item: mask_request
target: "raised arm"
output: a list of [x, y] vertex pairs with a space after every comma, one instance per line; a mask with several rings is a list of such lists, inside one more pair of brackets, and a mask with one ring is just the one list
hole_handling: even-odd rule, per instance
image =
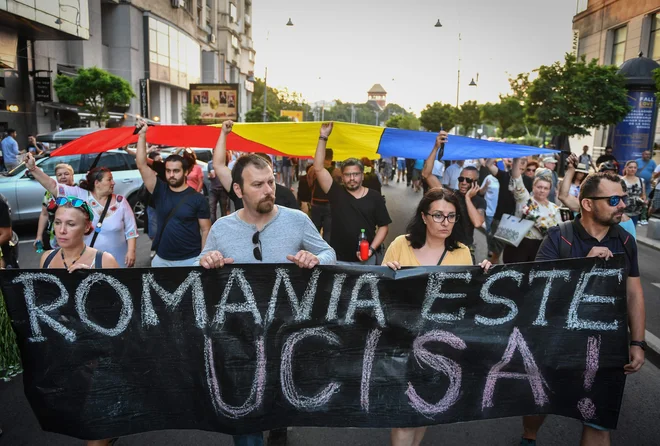
[[492, 175], [496, 177], [499, 170], [496, 164], [496, 160], [494, 158], [490, 158], [486, 160], [486, 166]]
[[[128, 148], [128, 146], [124, 146], [122, 149], [128, 154], [134, 157], [137, 157], [137, 150]], [[151, 158], [147, 157], [146, 161], [149, 166], [151, 166], [153, 164], [153, 160]], [[150, 153], [151, 150], [149, 149], [148, 148], [147, 153]]]
[[326, 145], [333, 128], [333, 122], [322, 124], [319, 138], [315, 154], [313, 169], [314, 170], [319, 184], [324, 192], [327, 193], [331, 188], [333, 181], [333, 177], [324, 167]]
[[147, 159], [147, 149], [146, 134], [148, 127], [145, 121], [141, 117], [138, 121], [139, 132], [136, 154], [136, 163], [139, 170], [145, 186], [150, 193], [153, 193], [157, 183], [157, 175], [149, 166]]
[[558, 193], [558, 197], [561, 202], [573, 212], [580, 212], [579, 200], [578, 198], [570, 195], [570, 189], [575, 173], [575, 167], [577, 163], [577, 158], [574, 154], [570, 154], [567, 160], [567, 167], [565, 171], [563, 180], [560, 185]]
[[423, 169], [421, 175], [427, 182], [430, 188], [438, 187], [442, 187], [442, 183], [436, 176], [432, 174], [434, 163], [436, 159], [438, 150], [440, 149], [441, 145], [447, 143], [447, 133], [444, 131], [440, 131], [437, 137], [433, 148], [431, 152], [425, 161]]
[[49, 192], [56, 198], [58, 194], [57, 189], [57, 182], [46, 174], [37, 166], [34, 156], [30, 153], [26, 154], [25, 162], [28, 170], [37, 181]]
[[232, 173], [226, 162], [226, 142], [227, 136], [232, 130], [234, 121], [228, 120], [223, 122], [220, 135], [216, 144], [213, 154], [213, 168], [223, 187], [227, 192], [231, 191], [232, 181]]

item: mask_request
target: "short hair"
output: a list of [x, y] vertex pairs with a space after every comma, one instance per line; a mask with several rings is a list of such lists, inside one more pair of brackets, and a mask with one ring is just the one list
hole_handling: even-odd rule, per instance
[[605, 149], [606, 151], [609, 150], [613, 150], [613, 147], [608, 145], [608, 147], [607, 145]]
[[463, 167], [462, 171], [468, 171], [476, 173], [478, 176], [479, 171], [478, 170], [475, 166], [465, 166], [467, 167]]
[[272, 167], [273, 164], [272, 159], [269, 155], [263, 152], [255, 152], [254, 154], [262, 158]]
[[74, 175], [74, 170], [70, 164], [64, 163], [60, 163], [56, 165], [54, 170], [56, 174], [59, 169], [64, 169], [68, 171], [71, 175]]
[[12, 128], [8, 128], [6, 131], [7, 134], [10, 135], [11, 135], [11, 134], [16, 132], [16, 130]]
[[[406, 239], [410, 242], [413, 249], [419, 249], [426, 243], [426, 225], [423, 220], [421, 214], [428, 212], [432, 203], [439, 200], [444, 200], [453, 205], [456, 209], [457, 221], [461, 219], [461, 214], [459, 201], [454, 192], [440, 187], [430, 188], [420, 201], [413, 217], [406, 228]], [[456, 237], [456, 225], [445, 241], [445, 247], [448, 252], [458, 248], [458, 241]]]
[[325, 160], [332, 161], [333, 161], [334, 155], [333, 149], [329, 148], [326, 148], [325, 151]]
[[343, 173], [346, 167], [356, 166], [359, 168], [360, 172], [364, 172], [364, 167], [363, 163], [359, 160], [355, 158], [347, 158], [343, 163], [341, 168], [341, 172]]
[[232, 182], [238, 184], [242, 192], [243, 189], [243, 179], [242, 175], [243, 171], [247, 166], [252, 165], [259, 169], [271, 168], [271, 164], [265, 161], [265, 160], [262, 156], [255, 154], [248, 154], [242, 156], [238, 158], [232, 170]]
[[189, 160], [177, 154], [173, 154], [168, 156], [165, 160], [165, 165], [167, 165], [167, 163], [175, 162], [179, 162], [182, 164], [182, 168], [184, 172], [188, 172], [190, 168]]
[[156, 157], [161, 156], [160, 152], [156, 151], [153, 151], [147, 154], [148, 158], [155, 160]]
[[621, 185], [621, 180], [619, 176], [613, 173], [605, 171], [607, 172], [599, 172], [590, 174], [585, 178], [580, 187], [579, 196], [580, 206], [583, 199], [592, 196], [597, 193], [601, 182], [607, 180]]

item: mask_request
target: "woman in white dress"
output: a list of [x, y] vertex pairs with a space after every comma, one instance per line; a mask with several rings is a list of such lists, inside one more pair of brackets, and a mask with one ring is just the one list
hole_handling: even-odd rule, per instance
[[[85, 243], [90, 246], [96, 234], [93, 248], [110, 253], [118, 262], [120, 267], [131, 267], [135, 265], [136, 251], [136, 240], [138, 236], [136, 221], [130, 205], [125, 197], [113, 194], [114, 184], [112, 173], [108, 168], [97, 167], [89, 171], [85, 179], [80, 181], [80, 186], [70, 186], [59, 184], [36, 166], [34, 158], [28, 153], [25, 161], [28, 169], [39, 183], [54, 196], [73, 196], [83, 199], [88, 203], [94, 214], [93, 224], [95, 231], [85, 237]], [[101, 223], [100, 218], [107, 203], [108, 203], [108, 211]]]

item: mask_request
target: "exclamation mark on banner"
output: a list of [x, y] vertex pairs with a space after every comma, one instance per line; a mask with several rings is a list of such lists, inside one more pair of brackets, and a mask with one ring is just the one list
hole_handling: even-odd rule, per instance
[[[593, 337], [589, 336], [587, 343], [586, 369], [584, 375], [584, 386], [585, 390], [590, 391], [595, 379], [596, 374], [599, 367], [599, 356], [601, 340], [601, 336]], [[595, 419], [596, 408], [593, 402], [590, 398], [586, 397], [580, 400], [577, 405], [578, 409], [585, 420]]]

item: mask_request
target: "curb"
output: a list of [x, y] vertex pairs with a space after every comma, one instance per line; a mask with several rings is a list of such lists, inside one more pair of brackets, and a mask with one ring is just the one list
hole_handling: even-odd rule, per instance
[[645, 330], [645, 339], [648, 345], [645, 356], [647, 361], [651, 362], [655, 367], [660, 367], [660, 338], [659, 338], [647, 330]]
[[637, 240], [638, 244], [640, 244], [649, 247], [653, 249], [660, 250], [660, 241], [658, 241], [645, 237], [639, 236], [638, 234]]

